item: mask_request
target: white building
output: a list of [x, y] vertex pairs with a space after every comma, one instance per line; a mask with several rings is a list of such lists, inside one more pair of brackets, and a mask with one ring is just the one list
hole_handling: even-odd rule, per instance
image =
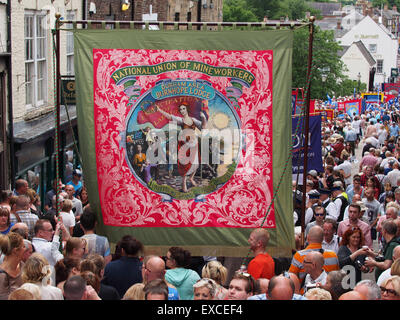
[[383, 83], [390, 76], [391, 68], [396, 68], [397, 66], [398, 40], [381, 24], [377, 24], [371, 17], [366, 16], [350, 30], [341, 36], [342, 37], [335, 39], [343, 46], [351, 46], [353, 42], [361, 41], [372, 56], [376, 62], [376, 72], [374, 82], [377, 85]]
[[376, 62], [372, 55], [366, 48], [361, 40], [352, 43], [350, 46], [343, 47], [343, 51], [341, 53], [341, 59], [346, 66], [348, 70], [343, 73], [351, 79], [359, 82], [369, 84], [369, 73], [371, 68], [375, 66]]

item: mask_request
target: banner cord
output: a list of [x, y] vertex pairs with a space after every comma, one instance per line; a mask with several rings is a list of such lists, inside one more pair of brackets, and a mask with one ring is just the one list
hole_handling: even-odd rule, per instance
[[[280, 177], [276, 188], [275, 189], [274, 193], [263, 220], [259, 228], [262, 228], [271, 209], [272, 205], [277, 197], [277, 194], [280, 188], [282, 182], [285, 175], [291, 159], [292, 159], [292, 154], [294, 146], [293, 139], [292, 137], [289, 155], [284, 165], [283, 171]], [[305, 94], [303, 98], [303, 103], [300, 114], [299, 118], [303, 118], [303, 121], [298, 120], [295, 132], [295, 137], [299, 133], [300, 123], [303, 123], [305, 120], [304, 113], [305, 115], [305, 101], [304, 97], [307, 97], [309, 85], [312, 77], [313, 64], [310, 69], [310, 73], [306, 83], [306, 87]], [[249, 249], [247, 256], [243, 260], [241, 266], [247, 266], [250, 259], [251, 249]], [[296, 186], [296, 190], [297, 188], [299, 173], [299, 171], [297, 174]], [[304, 126], [301, 126], [303, 131]]]

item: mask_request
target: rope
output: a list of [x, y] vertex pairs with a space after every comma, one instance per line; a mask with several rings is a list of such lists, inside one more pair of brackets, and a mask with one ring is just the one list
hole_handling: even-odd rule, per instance
[[[286, 172], [291, 159], [292, 159], [292, 154], [294, 147], [294, 142], [292, 138], [292, 140], [288, 157], [285, 162], [284, 166], [283, 171], [280, 177], [272, 198], [262, 222], [259, 228], [262, 228], [271, 209], [272, 205], [274, 202], [276, 198], [282, 182]], [[298, 131], [300, 127], [300, 123], [304, 122], [305, 120], [304, 114], [305, 112], [305, 103], [303, 103], [303, 104], [299, 118], [303, 117], [303, 121], [298, 120], [295, 132], [295, 137], [298, 133]], [[306, 84], [306, 89], [304, 97], [307, 97], [309, 85], [311, 81], [312, 76], [313, 66], [311, 66], [309, 75]], [[245, 269], [242, 267], [248, 265], [250, 258], [251, 249], [250, 248], [246, 256], [243, 260], [241, 269]], [[296, 185], [297, 187], [297, 182]]]

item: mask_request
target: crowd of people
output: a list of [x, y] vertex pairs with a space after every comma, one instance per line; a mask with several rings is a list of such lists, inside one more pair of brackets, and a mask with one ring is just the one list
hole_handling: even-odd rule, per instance
[[[399, 119], [396, 112], [385, 108], [361, 115], [347, 116], [322, 123], [322, 150], [324, 173], [311, 170], [307, 173], [306, 188], [293, 184], [296, 249], [288, 260], [274, 258], [267, 252], [270, 235], [266, 228], [254, 229], [248, 238], [249, 249], [254, 255], [247, 264], [231, 272], [223, 257], [193, 257], [189, 251], [177, 246], [169, 248], [165, 256], [145, 255], [146, 249], [140, 240], [130, 235], [123, 235], [112, 251], [107, 237], [96, 234], [97, 215], [90, 205], [81, 172], [75, 169], [69, 182], [54, 181], [52, 189], [46, 193], [43, 207], [40, 198], [25, 179], [17, 179], [14, 190], [1, 191], [0, 216], [0, 300], [243, 300], [400, 300], [400, 161]], [[307, 192], [307, 202], [304, 218], [301, 212], [302, 190]], [[305, 227], [305, 244], [301, 243], [302, 220]], [[357, 160], [356, 151], [361, 151], [361, 158]], [[57, 198], [57, 188], [62, 190]], [[57, 201], [60, 209], [57, 215]]]

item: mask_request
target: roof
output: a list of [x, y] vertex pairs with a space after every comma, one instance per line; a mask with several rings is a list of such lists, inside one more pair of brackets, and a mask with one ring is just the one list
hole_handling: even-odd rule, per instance
[[334, 11], [339, 11], [341, 8], [341, 3], [330, 3], [312, 2], [308, 2], [307, 4], [311, 7], [315, 9], [320, 11], [323, 16], [330, 16], [334, 15]]
[[[361, 40], [352, 43], [352, 45], [356, 45], [369, 64], [371, 66], [375, 65], [376, 61], [375, 60], [371, 54], [367, 49]], [[342, 50], [338, 52], [339, 57], [342, 57], [347, 51], [351, 46], [341, 46], [342, 48]]]
[[369, 51], [365, 46], [361, 40], [358, 41], [353, 43], [356, 44], [360, 51], [366, 59], [367, 61], [370, 65], [374, 65], [376, 62], [375, 60]]

